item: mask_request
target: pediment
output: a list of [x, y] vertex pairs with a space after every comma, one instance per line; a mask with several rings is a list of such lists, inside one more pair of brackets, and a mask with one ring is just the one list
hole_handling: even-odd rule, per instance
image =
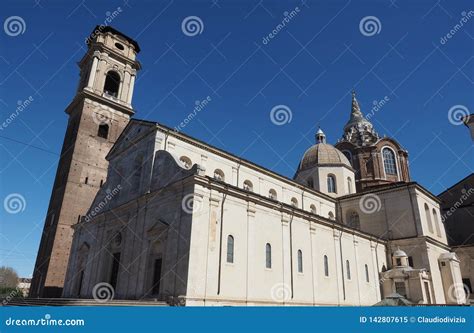
[[147, 134], [151, 128], [156, 128], [156, 123], [135, 119], [131, 119], [105, 158], [110, 161], [114, 156], [128, 148], [130, 144], [138, 140]]

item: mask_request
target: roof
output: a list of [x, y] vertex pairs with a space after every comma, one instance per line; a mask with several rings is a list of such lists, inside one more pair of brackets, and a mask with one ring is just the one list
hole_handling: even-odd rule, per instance
[[358, 192], [338, 197], [338, 200], [343, 200], [350, 199], [365, 195], [369, 193], [373, 193], [380, 192], [393, 189], [406, 187], [407, 188], [413, 186], [438, 203], [441, 203], [441, 200], [420, 184], [416, 182], [405, 182], [401, 181], [399, 182], [391, 183], [374, 186], [370, 187], [366, 189], [361, 192]]
[[469, 178], [474, 177], [474, 173], [472, 173], [470, 174], [459, 181], [448, 188], [446, 189], [442, 192], [437, 195], [439, 197], [448, 192], [458, 185], [462, 183], [463, 183], [469, 179]]
[[336, 199], [324, 193], [299, 183], [294, 180], [283, 175], [277, 173], [267, 168], [257, 164], [251, 161], [231, 153], [227, 151], [212, 145], [176, 130], [158, 122], [133, 118], [132, 118], [120, 135], [106, 157], [108, 159], [112, 153], [116, 148], [117, 145], [126, 134], [126, 129], [134, 123], [138, 123], [151, 124], [162, 128], [170, 133], [173, 133], [177, 136], [181, 136], [196, 143], [200, 144], [209, 148], [215, 152], [213, 153], [219, 152], [223, 153], [229, 156], [240, 163], [244, 162], [244, 163], [257, 168], [261, 169], [265, 172], [272, 175], [277, 177], [284, 181], [293, 185], [300, 188], [304, 188], [304, 190], [308, 192], [313, 193], [327, 200], [332, 202], [336, 202]]
[[397, 293], [392, 293], [382, 300], [375, 304], [373, 305], [376, 306], [409, 306], [415, 304], [401, 295]]
[[329, 144], [325, 143], [318, 143], [309, 148], [304, 154], [299, 166], [299, 170], [303, 170], [311, 168], [315, 166], [326, 165], [330, 164], [331, 165], [337, 164], [344, 165], [352, 169], [352, 167], [349, 161], [345, 155], [339, 150], [333, 146]]
[[133, 45], [137, 53], [141, 52], [140, 51], [140, 48], [137, 42], [133, 39], [121, 32], [110, 26], [98, 25], [97, 25], [91, 33], [90, 35], [91, 39], [95, 36], [96, 32], [96, 31], [100, 31], [101, 33], [105, 33], [109, 32], [116, 35], [120, 36], [127, 40], [129, 43]]

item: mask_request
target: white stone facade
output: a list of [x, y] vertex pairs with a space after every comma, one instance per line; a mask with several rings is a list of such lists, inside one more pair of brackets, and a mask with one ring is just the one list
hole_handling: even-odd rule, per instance
[[[64, 297], [92, 297], [94, 288], [100, 281], [113, 284], [116, 298], [132, 299], [155, 298], [188, 305], [373, 305], [384, 297], [379, 280], [381, 272], [391, 266], [391, 253], [397, 245], [413, 258], [416, 268], [424, 268], [430, 273], [423, 277], [432, 282], [432, 303], [446, 303], [447, 284], [457, 283], [459, 266], [448, 266], [453, 274], [442, 275], [438, 263], [440, 256], [450, 253], [442, 223], [429, 225], [424, 216], [424, 204], [429, 205], [429, 212], [437, 208], [439, 218], [439, 205], [430, 193], [412, 182], [372, 193], [380, 200], [380, 208], [371, 214], [364, 213], [360, 203], [364, 194], [351, 194], [336, 198], [286, 178], [261, 167], [156, 123], [132, 120], [109, 154], [109, 174], [106, 182], [97, 196], [87, 216], [76, 227], [64, 292]], [[349, 224], [346, 215], [358, 213], [358, 226]], [[347, 167], [339, 166], [345, 170], [343, 179], [354, 175]]]

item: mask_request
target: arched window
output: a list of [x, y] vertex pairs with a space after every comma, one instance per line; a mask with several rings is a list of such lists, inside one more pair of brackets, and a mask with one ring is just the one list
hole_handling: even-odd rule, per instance
[[424, 206], [425, 212], [425, 216], [427, 221], [429, 232], [432, 233], [434, 232], [433, 227], [433, 226], [429, 209], [428, 205], [425, 202]]
[[329, 274], [328, 259], [328, 258], [325, 254], [324, 257], [324, 272], [325, 276], [327, 276], [328, 278]]
[[182, 156], [180, 157], [180, 161], [181, 163], [183, 168], [188, 169], [190, 169], [192, 167], [192, 163], [191, 159], [186, 156]]
[[384, 148], [382, 151], [383, 161], [385, 173], [388, 175], [397, 175], [396, 160], [395, 153], [389, 148]]
[[342, 153], [344, 154], [352, 166], [352, 155], [350, 151], [346, 150], [345, 149]]
[[107, 74], [105, 81], [104, 88], [104, 92], [108, 95], [117, 98], [118, 96], [119, 89], [120, 83], [120, 77], [118, 73], [114, 71], [109, 71]]
[[365, 264], [365, 268], [366, 282], [370, 282], [369, 275], [369, 271], [368, 266], [369, 265]]
[[243, 184], [243, 189], [250, 192], [253, 192], [253, 185], [251, 181], [247, 180], [245, 180]]
[[298, 250], [297, 255], [297, 261], [298, 271], [299, 273], [303, 273], [303, 262], [302, 251], [300, 250]]
[[298, 207], [298, 201], [297, 199], [293, 197], [291, 200], [291, 205], [294, 207]]
[[234, 261], [234, 239], [232, 235], [229, 235], [227, 239], [227, 262], [229, 263], [233, 263]]
[[328, 175], [327, 178], [327, 185], [328, 193], [336, 193], [336, 179], [334, 175]]
[[347, 177], [347, 179], [348, 193], [351, 194], [352, 192], [352, 179], [349, 177]]
[[312, 214], [317, 214], [316, 206], [313, 204], [310, 205], [310, 210]]
[[107, 124], [101, 124], [100, 126], [99, 124], [97, 136], [102, 138], [107, 139], [108, 137], [109, 129], [109, 125]]
[[336, 219], [334, 217], [334, 213], [333, 212], [329, 212], [328, 214], [328, 218], [331, 220], [332, 220]]
[[268, 242], [266, 245], [266, 268], [270, 269], [272, 266], [271, 250], [271, 246]]
[[441, 237], [440, 220], [439, 222], [438, 218], [437, 213], [435, 209], [434, 208], [432, 209], [433, 215], [433, 221], [435, 225], [436, 229], [436, 232], [438, 237]]
[[348, 225], [353, 228], [360, 229], [360, 220], [359, 215], [357, 212], [353, 211], [349, 213], [348, 220]]
[[351, 279], [350, 264], [350, 263], [347, 259], [346, 261], [346, 271], [347, 279], [349, 280]]
[[222, 170], [218, 169], [217, 168], [214, 172], [214, 179], [215, 179], [219, 181], [223, 181], [221, 182], [225, 181], [225, 176]]
[[80, 273], [76, 275], [75, 280], [75, 287], [76, 291], [75, 292], [76, 296], [80, 297], [82, 289], [84, 274], [87, 264], [87, 260], [89, 255], [89, 251], [90, 247], [88, 243], [84, 242], [79, 249], [77, 257], [76, 268], [76, 272]]
[[275, 190], [274, 189], [270, 189], [269, 192], [268, 196], [269, 196], [270, 199], [277, 200], [277, 194]]

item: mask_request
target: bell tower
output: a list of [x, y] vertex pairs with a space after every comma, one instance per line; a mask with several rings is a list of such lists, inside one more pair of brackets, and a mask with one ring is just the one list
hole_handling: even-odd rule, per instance
[[80, 79], [75, 97], [65, 111], [68, 115], [69, 119], [47, 213], [30, 289], [30, 297], [61, 297], [73, 234], [73, 227], [89, 209], [98, 190], [106, 181], [108, 163], [105, 157], [129, 121], [134, 112], [131, 104], [136, 75], [141, 66], [136, 57], [140, 50], [137, 42], [109, 26], [97, 26], [86, 40], [89, 49], [78, 64], [80, 71]]

